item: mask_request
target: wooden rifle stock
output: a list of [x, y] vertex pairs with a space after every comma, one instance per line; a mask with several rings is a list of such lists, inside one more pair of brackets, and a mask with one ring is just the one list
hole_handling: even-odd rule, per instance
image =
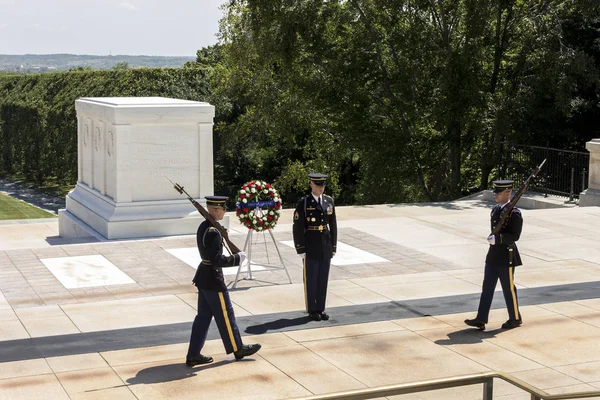
[[494, 235], [499, 233], [505, 221], [511, 213], [514, 208], [521, 197], [524, 193], [531, 179], [537, 176], [537, 175], [546, 161], [545, 158], [540, 165], [536, 168], [521, 186], [517, 192], [512, 197], [508, 204], [502, 211], [498, 222], [490, 234]]
[[187, 193], [182, 186], [178, 184], [173, 182], [167, 178], [173, 185], [175, 189], [181, 194], [185, 194], [193, 205], [206, 220], [215, 228], [220, 232], [223, 238], [227, 244], [233, 255], [242, 251], [229, 239], [227, 230], [217, 221], [209, 214], [207, 210]]

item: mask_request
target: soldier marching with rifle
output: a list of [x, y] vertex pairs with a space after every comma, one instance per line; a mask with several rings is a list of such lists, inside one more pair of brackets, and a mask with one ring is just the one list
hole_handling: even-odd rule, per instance
[[523, 184], [517, 193], [511, 198], [513, 180], [500, 180], [494, 181], [494, 195], [496, 203], [491, 213], [491, 227], [492, 231], [487, 240], [490, 245], [485, 262], [484, 278], [478, 311], [476, 318], [464, 320], [465, 324], [484, 330], [487, 323], [494, 293], [498, 280], [500, 280], [509, 316], [508, 320], [502, 324], [502, 329], [512, 329], [520, 326], [523, 320], [519, 311], [517, 291], [514, 281], [514, 268], [523, 264], [516, 244], [520, 237], [523, 224], [522, 214], [515, 206], [518, 201], [523, 194], [530, 180], [536, 176], [545, 162], [545, 160], [534, 171]]
[[[214, 317], [227, 354], [233, 353], [236, 360], [240, 360], [255, 353], [261, 348], [261, 344], [243, 345], [228, 291], [221, 268], [241, 265], [245, 258], [245, 253], [240, 251], [238, 247], [230, 241], [226, 230], [218, 221], [222, 220], [227, 209], [226, 203], [229, 197], [223, 196], [205, 196], [208, 212], [196, 201], [178, 184], [171, 182], [180, 194], [186, 194], [191, 202], [206, 220], [201, 223], [197, 231], [197, 244], [202, 261], [198, 267], [193, 280], [198, 289], [198, 300], [197, 315], [194, 319], [186, 362], [188, 366], [212, 363], [214, 358], [200, 354], [206, 340], [210, 323]], [[227, 243], [233, 255], [227, 256], [223, 254], [223, 240]]]

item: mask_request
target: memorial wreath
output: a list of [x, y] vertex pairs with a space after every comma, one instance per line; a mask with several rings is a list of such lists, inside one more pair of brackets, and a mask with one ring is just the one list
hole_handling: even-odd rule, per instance
[[237, 208], [236, 213], [241, 223], [245, 225], [248, 229], [252, 229], [256, 231], [262, 231], [274, 228], [280, 215], [281, 205], [281, 199], [276, 189], [269, 184], [263, 181], [256, 180], [245, 183], [238, 192], [236, 199]]

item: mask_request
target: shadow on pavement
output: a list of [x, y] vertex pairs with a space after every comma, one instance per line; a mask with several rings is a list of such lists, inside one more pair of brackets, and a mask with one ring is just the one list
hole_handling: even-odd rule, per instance
[[187, 366], [184, 362], [173, 364], [155, 366], [143, 369], [137, 372], [136, 376], [125, 380], [126, 384], [106, 388], [87, 390], [86, 393], [92, 392], [103, 391], [107, 389], [111, 389], [121, 387], [126, 387], [145, 384], [153, 384], [171, 382], [189, 378], [196, 376], [198, 372], [204, 370], [221, 366], [236, 361], [234, 360], [223, 360], [218, 362], [192, 367]]
[[75, 238], [63, 238], [59, 236], [46, 236], [46, 241], [49, 245], [54, 246], [71, 244], [94, 243], [98, 243], [101, 241], [96, 238], [92, 236], [79, 237]]
[[505, 331], [502, 329], [498, 329], [487, 331], [481, 331], [477, 329], [471, 328], [468, 328], [458, 331], [447, 334], [448, 338], [444, 339], [437, 340], [433, 343], [444, 346], [444, 345], [467, 344], [473, 344], [482, 343], [486, 339], [496, 337], [496, 334]]
[[260, 334], [265, 333], [270, 330], [277, 330], [289, 327], [307, 324], [311, 321], [311, 317], [306, 316], [290, 319], [281, 318], [273, 321], [261, 324], [250, 326], [248, 326], [245, 330], [246, 333], [255, 334]]
[[136, 376], [128, 379], [126, 381], [128, 385], [151, 384], [170, 382], [185, 379], [196, 376], [201, 371], [221, 366], [236, 361], [232, 359], [230, 360], [224, 360], [194, 367], [187, 366], [184, 362], [172, 364], [155, 366], [143, 369], [137, 372]]

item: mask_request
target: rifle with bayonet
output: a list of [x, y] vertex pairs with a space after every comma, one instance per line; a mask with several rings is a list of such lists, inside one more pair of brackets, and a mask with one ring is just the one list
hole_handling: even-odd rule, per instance
[[207, 210], [187, 193], [184, 189], [184, 187], [176, 183], [172, 182], [169, 178], [164, 177], [172, 183], [175, 189], [181, 194], [185, 194], [193, 205], [204, 218], [215, 228], [220, 232], [223, 238], [227, 244], [233, 255], [242, 251], [229, 239], [227, 230], [217, 221], [210, 215]]
[[521, 197], [524, 193], [531, 179], [535, 178], [539, 172], [546, 161], [545, 158], [540, 165], [534, 169], [534, 170], [531, 174], [521, 186], [517, 192], [513, 196], [510, 201], [503, 209], [500, 215], [498, 222], [490, 234], [493, 235], [498, 234], [502, 227], [505, 221], [511, 213], [514, 208]]

